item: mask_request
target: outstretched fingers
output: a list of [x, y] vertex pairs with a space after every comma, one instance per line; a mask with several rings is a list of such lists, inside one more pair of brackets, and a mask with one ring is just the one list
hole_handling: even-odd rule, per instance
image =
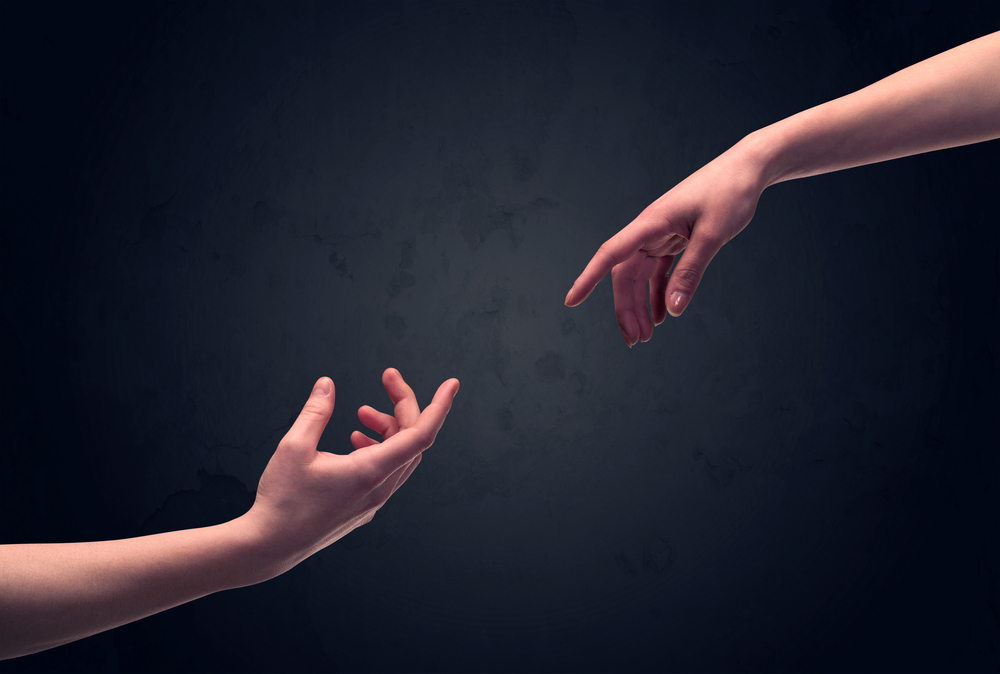
[[453, 399], [459, 388], [458, 379], [450, 379], [440, 386], [432, 401], [419, 416], [416, 423], [412, 427], [402, 429], [391, 438], [375, 446], [368, 446], [357, 449], [353, 454], [356, 460], [363, 461], [370, 464], [376, 475], [380, 475], [379, 485], [402, 466], [410, 462], [424, 450], [431, 446], [451, 407]]

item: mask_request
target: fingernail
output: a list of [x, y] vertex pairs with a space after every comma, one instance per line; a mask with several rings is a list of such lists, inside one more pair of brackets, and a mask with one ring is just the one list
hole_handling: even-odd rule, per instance
[[667, 308], [672, 316], [676, 317], [680, 316], [689, 301], [689, 297], [687, 294], [677, 291], [676, 291], [670, 295]]
[[575, 284], [568, 292], [564, 301], [565, 306], [569, 306], [569, 301], [575, 287]]
[[453, 393], [453, 397], [457, 394], [460, 388], [460, 381], [459, 383], [456, 379], [456, 385]]
[[330, 380], [326, 378], [323, 378], [318, 381], [313, 390], [314, 395], [328, 396], [331, 389], [330, 384]]
[[625, 329], [621, 329], [621, 333], [625, 342], [628, 346], [631, 349], [633, 345], [629, 337], [624, 330]]

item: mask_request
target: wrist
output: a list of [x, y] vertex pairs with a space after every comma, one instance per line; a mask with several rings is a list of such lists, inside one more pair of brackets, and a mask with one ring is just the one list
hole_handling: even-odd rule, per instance
[[269, 542], [254, 518], [251, 511], [222, 525], [226, 529], [235, 554], [231, 578], [233, 588], [251, 585], [266, 581], [281, 574], [291, 566], [282, 556], [275, 553], [274, 548]]
[[759, 197], [765, 188], [775, 183], [774, 174], [777, 159], [775, 149], [770, 143], [768, 137], [759, 131], [755, 131], [742, 139], [733, 146], [719, 158], [738, 167], [738, 172], [746, 189], [753, 192], [755, 197]]
[[748, 166], [752, 167], [761, 192], [765, 189], [788, 178], [787, 157], [787, 139], [776, 123], [750, 133], [735, 145], [733, 149], [740, 152]]

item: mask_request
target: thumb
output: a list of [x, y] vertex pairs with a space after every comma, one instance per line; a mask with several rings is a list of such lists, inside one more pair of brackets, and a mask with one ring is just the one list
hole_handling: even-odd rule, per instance
[[335, 389], [333, 381], [327, 377], [322, 377], [316, 383], [309, 398], [285, 438], [293, 442], [295, 446], [316, 449], [322, 434], [333, 412], [335, 401]]
[[666, 290], [666, 310], [674, 317], [680, 316], [689, 304], [699, 284], [708, 265], [725, 242], [717, 237], [703, 234], [692, 238], [684, 252], [679, 259], [675, 269], [670, 276]]

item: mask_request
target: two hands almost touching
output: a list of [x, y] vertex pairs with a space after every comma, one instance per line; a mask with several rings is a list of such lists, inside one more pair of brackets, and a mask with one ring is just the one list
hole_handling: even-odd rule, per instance
[[253, 506], [245, 515], [220, 525], [120, 540], [83, 543], [0, 545], [0, 659], [20, 656], [61, 645], [153, 614], [215, 592], [250, 585], [273, 578], [367, 522], [412, 473], [421, 460], [422, 451], [431, 446], [448, 413], [460, 383], [453, 378], [441, 384], [430, 404], [421, 412], [414, 393], [394, 368], [383, 374], [383, 383], [396, 409], [390, 416], [365, 405], [357, 412], [362, 423], [382, 436], [381, 443], [357, 431], [352, 434], [353, 453], [337, 455], [317, 451], [319, 440], [334, 409], [334, 385], [328, 377], [319, 379], [298, 418], [280, 443], [262, 475]]
[[573, 307], [584, 301], [603, 277], [611, 270], [617, 320], [628, 347], [647, 341], [668, 313], [678, 317], [689, 304], [709, 264], [720, 248], [748, 226], [764, 188], [784, 181], [1000, 137], [1000, 33], [993, 33], [946, 51], [900, 71], [861, 90], [807, 110], [754, 132], [652, 203], [636, 219], [602, 245], [566, 296], [565, 305]]

